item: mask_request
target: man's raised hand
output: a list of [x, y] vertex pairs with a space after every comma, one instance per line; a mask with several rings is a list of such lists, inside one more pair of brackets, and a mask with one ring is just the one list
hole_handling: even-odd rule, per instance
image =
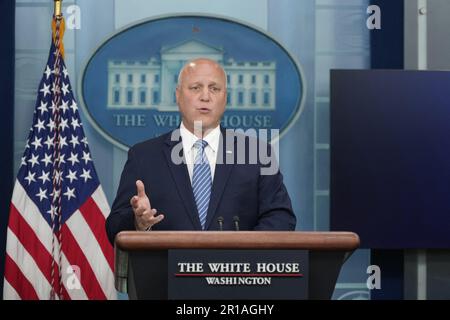
[[145, 188], [143, 183], [141, 180], [137, 180], [136, 183], [137, 190], [137, 194], [131, 198], [130, 203], [134, 213], [136, 229], [140, 231], [146, 230], [150, 228], [155, 224], [161, 221], [165, 217], [161, 214], [155, 217], [157, 210], [151, 208], [150, 201], [145, 192]]

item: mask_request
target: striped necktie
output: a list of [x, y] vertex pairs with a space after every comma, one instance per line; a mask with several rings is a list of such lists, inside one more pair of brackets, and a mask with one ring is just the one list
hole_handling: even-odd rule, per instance
[[200, 221], [203, 231], [205, 228], [206, 219], [210, 198], [212, 181], [211, 176], [210, 166], [205, 152], [205, 147], [209, 144], [205, 141], [200, 139], [195, 142], [194, 146], [197, 150], [197, 152], [194, 164], [192, 183], [193, 191], [198, 211]]

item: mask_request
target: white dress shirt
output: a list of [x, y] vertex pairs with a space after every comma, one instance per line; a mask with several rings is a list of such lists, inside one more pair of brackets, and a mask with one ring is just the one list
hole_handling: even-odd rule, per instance
[[[194, 147], [195, 142], [199, 139], [185, 127], [183, 123], [181, 123], [180, 128], [180, 133], [182, 140], [184, 156], [185, 157], [189, 175], [191, 183], [192, 183], [194, 164], [198, 149]], [[216, 163], [221, 131], [220, 130], [220, 126], [219, 125], [202, 138], [209, 144], [205, 148], [205, 152], [210, 166], [211, 172], [211, 181], [213, 181], [214, 177]]]

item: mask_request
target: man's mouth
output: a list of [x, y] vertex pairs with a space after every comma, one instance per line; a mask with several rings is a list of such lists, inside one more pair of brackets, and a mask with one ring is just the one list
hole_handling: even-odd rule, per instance
[[202, 108], [197, 108], [197, 112], [198, 111], [201, 113], [209, 113], [211, 110], [209, 108], [201, 107]]

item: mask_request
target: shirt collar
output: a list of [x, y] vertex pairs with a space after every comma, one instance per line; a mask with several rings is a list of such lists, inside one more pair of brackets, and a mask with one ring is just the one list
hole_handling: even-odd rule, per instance
[[[193, 146], [198, 139], [197, 137], [184, 126], [183, 122], [181, 122], [180, 129], [180, 133], [182, 140], [183, 145], [183, 149], [187, 152], [191, 151]], [[207, 142], [209, 147], [215, 152], [217, 152], [219, 144], [221, 131], [220, 130], [220, 125], [219, 125], [202, 138]]]

